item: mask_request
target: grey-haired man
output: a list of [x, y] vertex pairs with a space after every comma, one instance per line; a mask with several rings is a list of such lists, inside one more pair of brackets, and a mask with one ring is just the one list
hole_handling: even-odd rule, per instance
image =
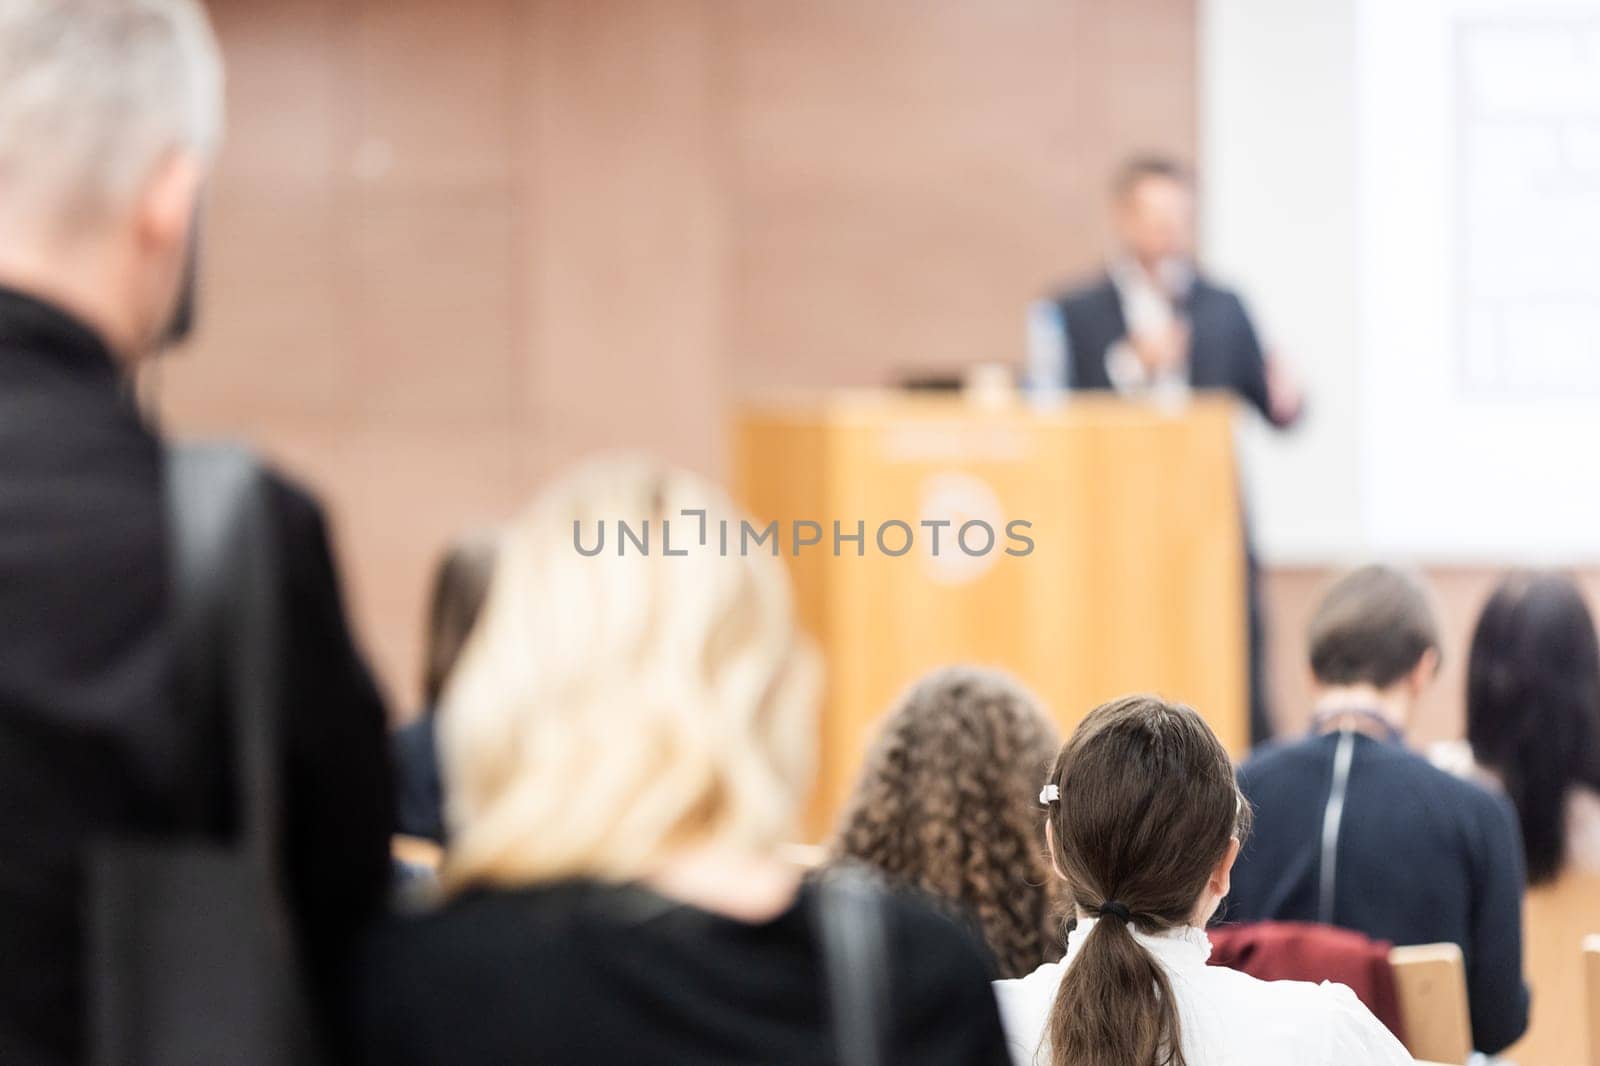
[[[215, 42], [198, 0], [0, 0], [0, 1060], [10, 1066], [65, 1066], [84, 1060], [84, 858], [92, 843], [107, 837], [226, 832], [234, 791], [224, 745], [205, 740], [215, 727], [175, 701], [162, 442], [135, 405], [131, 381], [137, 369], [188, 328], [201, 198], [221, 130], [222, 72]], [[350, 937], [384, 898], [390, 811], [381, 701], [347, 629], [320, 511], [308, 496], [274, 476], [269, 487], [292, 635], [284, 651], [284, 857], [288, 895], [314, 983], [331, 996]]]

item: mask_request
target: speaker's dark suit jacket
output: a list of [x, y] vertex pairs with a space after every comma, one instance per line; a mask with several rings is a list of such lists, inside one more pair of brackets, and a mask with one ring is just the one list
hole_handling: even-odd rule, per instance
[[[1271, 420], [1263, 352], [1258, 338], [1238, 295], [1198, 277], [1179, 307], [1190, 323], [1189, 382], [1192, 388], [1229, 390]], [[1105, 390], [1113, 387], [1106, 365], [1107, 351], [1127, 334], [1119, 293], [1109, 276], [1060, 296], [1056, 302], [1063, 319], [1070, 352], [1066, 383], [1073, 389]]]
[[[86, 850], [101, 837], [226, 832], [234, 789], [208, 723], [175, 706], [162, 442], [139, 415], [118, 365], [94, 332], [62, 311], [20, 293], [0, 289], [0, 1061], [7, 1066], [70, 1066], [84, 1060], [83, 865]], [[275, 477], [271, 486], [289, 625], [281, 666], [286, 698], [282, 811], [288, 896], [314, 972], [330, 997], [356, 927], [385, 901], [392, 811], [382, 701], [348, 631], [320, 508], [304, 493]]]

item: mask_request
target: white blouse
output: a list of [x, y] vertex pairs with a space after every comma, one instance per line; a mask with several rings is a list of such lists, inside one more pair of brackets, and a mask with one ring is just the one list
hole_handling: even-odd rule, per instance
[[[1166, 971], [1178, 1008], [1184, 1054], [1190, 1066], [1353, 1066], [1413, 1063], [1406, 1049], [1345, 986], [1326, 982], [1262, 981], [1237, 971], [1207, 965], [1212, 946], [1202, 929], [1184, 928], [1157, 935], [1133, 934]], [[1092, 919], [1080, 920], [1062, 962], [1044, 965], [1023, 978], [995, 982], [994, 986], [1013, 1062], [1019, 1066], [1042, 1066], [1050, 1061], [1046, 1039], [1047, 1023], [1061, 978], [1096, 922]]]

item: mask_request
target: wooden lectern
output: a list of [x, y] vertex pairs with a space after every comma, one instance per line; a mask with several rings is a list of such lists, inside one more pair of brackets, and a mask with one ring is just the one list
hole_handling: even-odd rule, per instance
[[734, 423], [736, 493], [759, 524], [778, 522], [780, 550], [791, 566], [800, 616], [824, 655], [828, 677], [821, 729], [818, 790], [808, 826], [814, 837], [825, 836], [850, 788], [877, 721], [906, 686], [931, 668], [954, 663], [991, 664], [1009, 671], [1041, 697], [1065, 731], [1101, 701], [1144, 690], [1189, 703], [1203, 714], [1234, 755], [1248, 745], [1247, 641], [1243, 542], [1229, 400], [1198, 396], [1176, 411], [1079, 394], [1043, 405], [1020, 399], [978, 403], [953, 396], [846, 393], [813, 400], [748, 404]]

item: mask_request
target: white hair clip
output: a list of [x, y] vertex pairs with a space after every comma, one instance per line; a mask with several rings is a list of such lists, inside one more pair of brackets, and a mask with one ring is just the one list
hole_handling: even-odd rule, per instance
[[1039, 801], [1041, 805], [1046, 805], [1060, 800], [1060, 792], [1059, 785], [1053, 783], [1044, 785], [1039, 795]]

